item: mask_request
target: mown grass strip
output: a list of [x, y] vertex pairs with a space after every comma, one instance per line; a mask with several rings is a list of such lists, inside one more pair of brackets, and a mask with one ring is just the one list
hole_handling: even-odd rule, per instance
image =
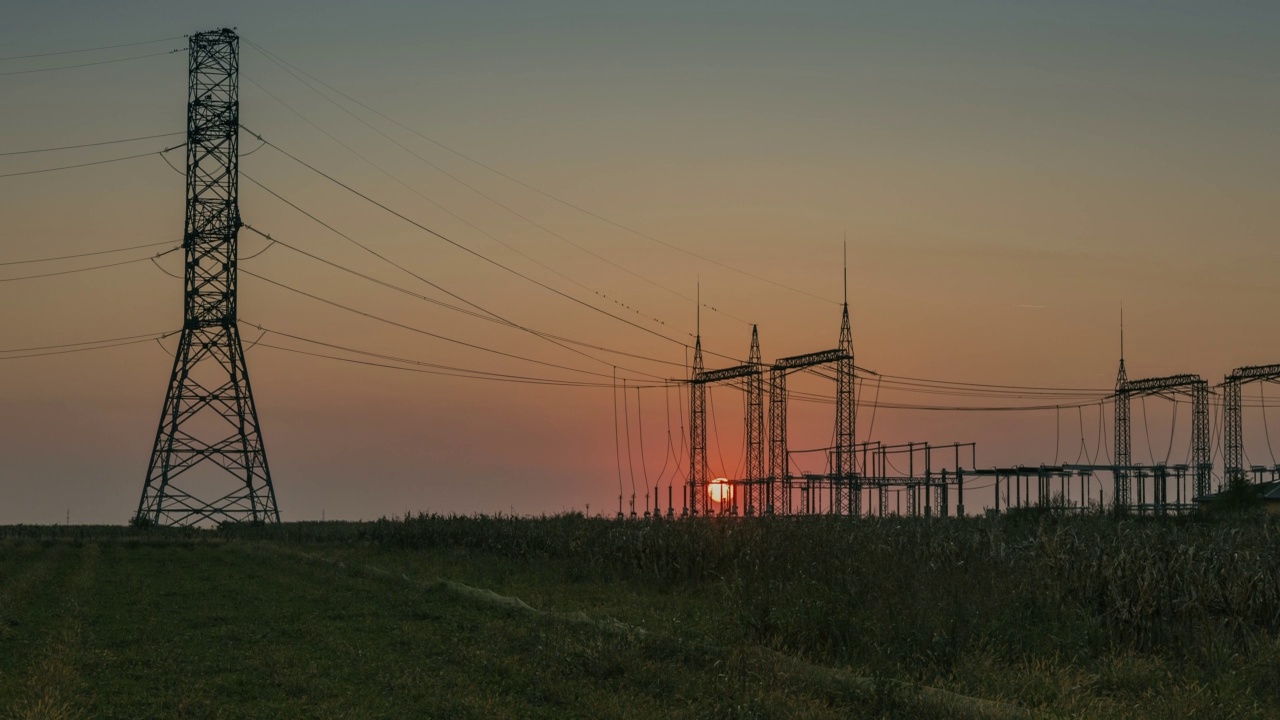
[[51, 623], [42, 641], [31, 648], [24, 680], [15, 700], [5, 714], [16, 719], [68, 720], [82, 716], [81, 703], [83, 684], [79, 670], [84, 644], [84, 608], [92, 596], [97, 572], [100, 549], [96, 542], [70, 549], [75, 571], [61, 586], [63, 592], [51, 608]]
[[[1035, 717], [1029, 710], [998, 702], [967, 696], [941, 689], [922, 686], [895, 680], [857, 676], [839, 669], [821, 666], [762, 647], [751, 647], [746, 652], [774, 667], [780, 677], [794, 681], [829, 685], [863, 694], [893, 693], [910, 700], [926, 702], [956, 717], [965, 717], [1010, 720]], [[653, 637], [650, 631], [607, 617], [593, 618], [584, 612], [567, 612], [543, 610], [531, 606], [517, 597], [498, 594], [493, 591], [442, 578], [426, 581], [415, 580], [402, 573], [398, 575], [384, 569], [365, 564], [355, 565], [313, 554], [276, 548], [275, 552], [333, 565], [346, 569], [399, 580], [425, 590], [442, 589], [473, 602], [510, 609], [566, 623], [589, 626], [601, 632], [620, 635], [633, 639]], [[680, 641], [700, 652], [726, 659], [735, 653], [732, 648]], [[678, 640], [664, 636], [665, 641]]]

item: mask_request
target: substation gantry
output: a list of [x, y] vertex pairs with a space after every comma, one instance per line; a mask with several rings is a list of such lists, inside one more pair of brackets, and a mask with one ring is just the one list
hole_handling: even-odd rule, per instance
[[[763, 372], [757, 327], [753, 325], [748, 363], [732, 367], [707, 371], [702, 369], [700, 337], [695, 342], [694, 367], [690, 382], [690, 449], [690, 469], [688, 480], [689, 506], [695, 515], [713, 514], [709, 493], [710, 477], [706, 453], [705, 403], [707, 385], [744, 379], [747, 398], [747, 409], [745, 421], [746, 453], [746, 477], [738, 484], [745, 488], [745, 512], [749, 515], [754, 514], [759, 502], [761, 484], [764, 479], [764, 439]], [[736, 514], [737, 503], [735, 498], [730, 502], [721, 502], [717, 512]]]
[[[1243, 446], [1242, 385], [1254, 382], [1271, 382], [1280, 379], [1280, 363], [1270, 365], [1238, 367], [1225, 377], [1222, 384], [1223, 396], [1223, 422], [1224, 484], [1234, 480], [1246, 480], [1247, 470], [1244, 465]], [[1265, 468], [1255, 468], [1256, 472]]]
[[[861, 443], [863, 471], [859, 479], [868, 493], [868, 502], [875, 495], [877, 501], [875, 508], [867, 508], [868, 514], [889, 515], [889, 499], [891, 495], [906, 501], [906, 509], [896, 508], [901, 513], [909, 516], [946, 517], [950, 514], [950, 490], [953, 485], [957, 492], [956, 512], [959, 517], [965, 515], [964, 492], [964, 481], [975, 477], [976, 443], [955, 442], [949, 445], [936, 445], [926, 442], [911, 442], [888, 445], [877, 441]], [[935, 454], [954, 452], [954, 466], [938, 468]], [[971, 459], [967, 470], [962, 463], [962, 452]], [[894, 456], [905, 466], [905, 474], [892, 459]]]
[[743, 513], [747, 515], [768, 514], [790, 514], [792, 488], [788, 465], [786, 375], [797, 370], [828, 364], [836, 364], [836, 390], [835, 445], [829, 482], [831, 494], [827, 509], [834, 513], [861, 514], [861, 493], [856, 459], [855, 370], [848, 306], [844, 303], [838, 348], [779, 359], [769, 367], [768, 468], [765, 463], [764, 366], [761, 360], [757, 327], [753, 326], [748, 363], [709, 371], [703, 369], [700, 333], [696, 339], [690, 385], [690, 468], [687, 487], [689, 507], [694, 514], [736, 514], [739, 508], [736, 497], [714, 509], [709, 494], [710, 477], [706, 452], [706, 389], [709, 384], [742, 380], [748, 397], [745, 425], [746, 449], [746, 477], [733, 480], [732, 486], [743, 488]]
[[[1167, 495], [1166, 481], [1170, 478], [1169, 469], [1162, 465], [1146, 468], [1134, 465], [1132, 461], [1130, 434], [1130, 403], [1133, 398], [1154, 395], [1167, 397], [1173, 394], [1189, 394], [1192, 399], [1191, 471], [1193, 479], [1193, 500], [1207, 497], [1211, 492], [1212, 463], [1210, 451], [1209, 389], [1206, 381], [1194, 374], [1186, 374], [1134, 380], [1127, 380], [1122, 360], [1115, 394], [1114, 417], [1115, 432], [1114, 501], [1117, 507], [1132, 507], [1132, 480], [1139, 479], [1139, 492], [1144, 494], [1146, 472], [1151, 472], [1156, 483], [1153, 499]], [[1146, 498], [1140, 498], [1140, 506]]]
[[971, 475], [993, 477], [995, 481], [994, 511], [1034, 508], [1051, 509], [1062, 512], [1081, 511], [1104, 506], [1103, 482], [1099, 478], [1096, 499], [1094, 495], [1094, 478], [1100, 472], [1110, 473], [1113, 478], [1126, 477], [1131, 489], [1137, 491], [1137, 500], [1121, 504], [1128, 510], [1148, 514], [1166, 514], [1186, 512], [1196, 507], [1186, 485], [1191, 466], [1184, 464], [1127, 465], [1083, 464], [1070, 463], [1057, 465], [999, 467], [974, 471]]
[[838, 348], [782, 358], [771, 365], [769, 380], [770, 408], [769, 470], [764, 511], [771, 514], [791, 514], [792, 493], [787, 436], [787, 400], [786, 377], [791, 372], [827, 364], [836, 364], [836, 385], [835, 443], [831, 457], [829, 513], [861, 515], [861, 482], [856, 460], [856, 413], [854, 385], [856, 371], [847, 301], [843, 306]]

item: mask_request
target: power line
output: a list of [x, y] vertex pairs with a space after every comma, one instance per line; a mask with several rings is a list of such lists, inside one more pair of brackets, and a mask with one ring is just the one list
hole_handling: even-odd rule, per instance
[[0, 178], [4, 178], [31, 175], [106, 164], [136, 159], [153, 155], [163, 155], [171, 151], [186, 146], [182, 144], [156, 151], [102, 160], [34, 170], [0, 174]]
[[250, 40], [245, 40], [248, 44], [264, 54], [277, 60], [368, 111], [437, 146], [463, 159], [556, 202], [627, 232], [665, 247], [743, 275], [793, 292], [836, 305], [840, 303], [818, 295], [729, 265], [651, 236], [593, 212], [520, 180], [425, 135], [356, 99], [274, 54]]
[[613, 418], [615, 441], [615, 454], [617, 475], [619, 494], [619, 500], [618, 517], [622, 518], [622, 504], [623, 490], [621, 469], [620, 452], [619, 429], [617, 417], [617, 395], [616, 370], [615, 372], [612, 384]]
[[[749, 322], [708, 304], [702, 303], [694, 298], [671, 288], [659, 282], [615, 262], [581, 245], [554, 231], [451, 173], [400, 142], [319, 90], [309, 83], [267, 51], [248, 40], [247, 42], [292, 77], [324, 99], [402, 150], [451, 180], [469, 190], [524, 222], [569, 245], [577, 250], [677, 297], [690, 302], [698, 303], [711, 310], [743, 324], [750, 324]], [[273, 95], [255, 81], [254, 84], [296, 114], [340, 144], [347, 146], [334, 138], [317, 125]], [[438, 207], [435, 202], [427, 199]], [[559, 275], [558, 271], [551, 270]]]
[[131, 47], [169, 42], [183, 39], [187, 36], [175, 36], [166, 38], [138, 42], [69, 50], [58, 51], [14, 56], [0, 57], [0, 62], [5, 61], [73, 54]]
[[[428, 374], [435, 374], [461, 378], [495, 380], [570, 387], [608, 387], [606, 383], [566, 380], [476, 370], [375, 352], [289, 333], [254, 323], [248, 320], [241, 321], [264, 332], [264, 336], [270, 334], [331, 349], [401, 364], [438, 371]], [[306, 351], [263, 343], [259, 341], [255, 345], [349, 362], [357, 362], [348, 358]], [[372, 365], [385, 368], [406, 370], [410, 368], [361, 361], [361, 364]], [[660, 387], [655, 385], [647, 385], [644, 387]]]
[[[532, 334], [562, 348], [607, 365], [611, 364], [582, 351], [567, 347], [561, 343], [559, 339], [518, 324], [459, 295], [445, 288], [385, 256], [337, 229], [322, 220], [246, 174], [241, 173], [244, 177], [276, 198], [328, 230], [384, 262], [427, 285], [475, 309], [500, 323]], [[354, 273], [387, 287], [396, 289], [424, 300], [450, 308], [455, 306], [421, 296], [393, 285], [376, 280], [361, 273]], [[292, 246], [286, 246], [290, 249], [349, 272], [354, 272], [336, 264], [300, 250]], [[269, 240], [276, 242], [272, 237], [248, 225], [243, 226]], [[645, 372], [624, 368], [629, 372], [657, 377]], [[580, 344], [573, 341], [566, 341], [575, 344]], [[461, 308], [454, 308], [462, 312]]]
[[151, 333], [98, 340], [21, 348], [5, 349], [0, 349], [0, 354], [18, 353], [94, 345], [140, 339], [149, 340], [170, 335], [178, 331], [168, 331], [160, 333]]
[[[1072, 400], [1092, 399], [1104, 393], [1109, 395], [1111, 391], [1100, 390], [1092, 392], [1086, 390], [1055, 392], [1041, 392], [1020, 390], [1015, 386], [976, 385], [950, 384], [933, 384], [933, 381], [915, 382], [905, 382], [888, 379], [895, 376], [876, 373], [872, 375], [882, 381], [886, 389], [917, 394], [964, 397], [1010, 399], [1032, 399], [1049, 400], [1053, 399]], [[819, 368], [809, 368], [811, 374], [830, 381], [835, 381], [835, 376]], [[864, 374], [860, 372], [858, 377], [865, 378]]]
[[628, 454], [628, 461], [629, 475], [632, 493], [630, 503], [631, 515], [635, 517], [635, 498], [636, 496], [634, 466], [629, 423], [629, 405], [626, 379], [624, 379], [622, 389], [624, 420], [624, 427], [626, 435], [626, 443]]
[[[103, 344], [90, 345], [86, 343], [67, 344], [59, 349], [52, 349], [20, 354], [8, 354], [0, 355], [0, 360], [9, 360], [67, 354], [119, 347], [149, 342], [167, 337], [179, 331], [171, 331], [166, 333], [151, 335], [134, 339], [125, 339], [118, 342], [111, 342], [103, 341]], [[77, 345], [84, 345], [81, 347], [74, 347]], [[6, 353], [13, 351], [2, 351]]]
[[165, 240], [160, 242], [138, 245], [121, 248], [68, 255], [25, 260], [0, 262], [0, 266], [7, 266], [48, 262], [94, 256], [122, 252], [171, 244], [172, 241]]
[[[540, 267], [586, 290], [659, 325], [667, 326], [665, 322], [660, 319], [648, 315], [622, 302], [571, 277], [540, 261], [513, 245], [502, 240], [431, 198], [407, 182], [356, 150], [329, 132], [250, 77], [244, 76], [248, 81], [271, 98], [353, 155], [434, 207], [444, 212], [478, 233]], [[352, 116], [364, 124], [363, 118]], [[399, 146], [404, 150], [412, 154], [412, 150]], [[453, 180], [457, 179], [444, 173]], [[349, 113], [346, 108], [339, 107]]]
[[[403, 287], [350, 268], [299, 248], [246, 224], [244, 227], [282, 247], [339, 270], [370, 282], [421, 301], [425, 302], [478, 319], [535, 334], [537, 336], [605, 352], [668, 365], [684, 367], [681, 363], [615, 349], [541, 331], [516, 324], [486, 311], [480, 312], [466, 309], [413, 291]], [[443, 292], [448, 292], [435, 285], [430, 284]]]
[[68, 150], [133, 142], [145, 140], [184, 135], [185, 132], [168, 133], [113, 140], [46, 148], [6, 152], [0, 153], [0, 157]]
[[286, 290], [376, 321], [426, 336], [470, 348], [522, 361], [554, 368], [600, 377], [610, 377], [604, 374], [549, 362], [534, 359], [459, 340], [391, 320], [293, 287], [243, 268], [240, 272]]
[[1114, 390], [1099, 388], [1062, 388], [989, 384], [955, 381], [930, 379], [882, 374], [884, 378], [900, 381], [910, 381], [943, 385], [1028, 391], [1058, 392], [1067, 393], [1109, 394]]
[[58, 276], [116, 267], [141, 262], [150, 261], [181, 249], [180, 245], [150, 256], [99, 265], [60, 271], [7, 278], [0, 278], [0, 282], [9, 282]]
[[492, 377], [487, 377], [419, 368], [406, 367], [342, 357], [275, 345], [268, 343], [258, 343], [261, 347], [308, 356], [361, 365], [424, 374], [453, 377], [464, 379], [484, 380], [532, 385], [543, 385], [559, 387], [596, 388], [608, 387], [608, 384], [561, 381], [549, 379], [511, 379]]
[[172, 50], [120, 58], [83, 63], [45, 68], [3, 72], [0, 76], [6, 76], [39, 73], [87, 67], [101, 65], [117, 63], [185, 52], [188, 48], [177, 48]]
[[300, 159], [259, 135], [245, 128], [260, 140], [290, 159], [371, 204], [408, 223], [486, 262], [575, 303], [647, 333], [679, 345], [688, 347], [685, 343], [594, 306], [548, 285], [486, 256], [410, 218], [348, 185]]

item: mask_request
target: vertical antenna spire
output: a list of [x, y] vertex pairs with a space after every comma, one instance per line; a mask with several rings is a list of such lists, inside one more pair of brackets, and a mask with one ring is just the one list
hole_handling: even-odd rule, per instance
[[849, 312], [847, 289], [847, 240], [843, 247], [843, 278], [844, 296], [842, 306], [842, 315], [840, 335], [839, 348], [852, 356], [852, 341]]
[[693, 377], [696, 378], [698, 374], [704, 369], [700, 337], [700, 317], [701, 313], [700, 288], [700, 277], [698, 280], [696, 294], [696, 328], [693, 367]]
[[1124, 361], [1124, 320], [1123, 303], [1121, 303], [1120, 310], [1120, 358], [1122, 365]]
[[1124, 322], [1123, 303], [1121, 303], [1120, 314], [1120, 359], [1117, 377], [1117, 387], [1118, 389], [1127, 382], [1127, 373], [1125, 365], [1124, 350]]

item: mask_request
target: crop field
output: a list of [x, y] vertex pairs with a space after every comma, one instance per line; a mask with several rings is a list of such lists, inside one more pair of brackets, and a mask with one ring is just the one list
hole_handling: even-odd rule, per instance
[[632, 717], [636, 718], [933, 717], [1277, 717], [1280, 706], [1280, 522], [1261, 514], [1166, 519], [1028, 514], [959, 520], [803, 518], [616, 521], [569, 515], [546, 518], [421, 516], [364, 523], [298, 523], [201, 531], [95, 527], [0, 527], [0, 718], [258, 717]]

